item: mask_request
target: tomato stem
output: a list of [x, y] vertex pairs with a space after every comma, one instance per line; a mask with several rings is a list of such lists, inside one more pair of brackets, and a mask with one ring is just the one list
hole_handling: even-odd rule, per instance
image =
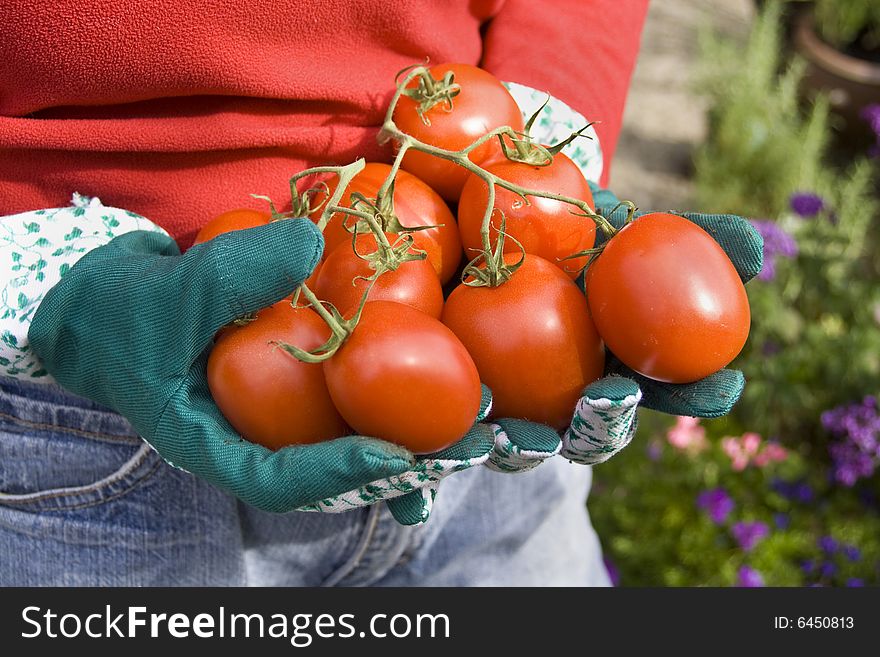
[[[416, 112], [426, 126], [430, 126], [430, 120], [427, 115], [430, 110], [441, 103], [445, 105], [445, 111], [449, 112], [453, 111], [453, 98], [461, 92], [461, 87], [454, 80], [454, 75], [453, 71], [447, 71], [442, 79], [435, 79], [429, 70], [423, 66], [412, 68], [411, 72], [406, 78], [401, 95], [406, 95], [416, 103]], [[409, 81], [418, 77], [418, 85], [414, 88], [408, 88]]]
[[[402, 95], [413, 96], [407, 88], [416, 77], [420, 78], [420, 85], [429, 91], [426, 77], [433, 79], [424, 66], [413, 66], [402, 80], [398, 80], [397, 87], [392, 97], [378, 139], [381, 144], [393, 139], [398, 149], [394, 165], [382, 188], [387, 189], [400, 166], [406, 151], [411, 150], [422, 152], [457, 164], [486, 182], [489, 192], [489, 199], [482, 223], [482, 237], [483, 253], [470, 264], [484, 260], [489, 268], [493, 258], [490, 236], [491, 218], [494, 208], [496, 185], [522, 197], [527, 204], [529, 197], [539, 197], [557, 201], [573, 206], [573, 214], [592, 220], [608, 239], [616, 233], [615, 227], [583, 200], [549, 192], [521, 187], [491, 173], [471, 161], [468, 155], [491, 139], [499, 139], [505, 153], [515, 153], [514, 158], [519, 157], [519, 150], [523, 151], [522, 157], [535, 159], [531, 163], [541, 166], [552, 161], [554, 147], [546, 147], [530, 141], [528, 134], [519, 133], [508, 126], [499, 127], [482, 136], [461, 150], [453, 151], [422, 142], [399, 129], [392, 117]], [[560, 148], [578, 136], [592, 124], [588, 124], [563, 142]], [[529, 119], [531, 126], [541, 109]], [[509, 139], [513, 147], [506, 144], [505, 139]], [[506, 280], [504, 276], [498, 276], [499, 281]]]
[[292, 201], [294, 206], [302, 202], [302, 196], [308, 193], [309, 189], [301, 195], [297, 188], [298, 181], [309, 176], [328, 173], [337, 175], [339, 179], [335, 190], [324, 206], [321, 216], [317, 224], [318, 228], [323, 231], [332, 216], [338, 209], [339, 203], [353, 178], [364, 169], [366, 163], [363, 157], [352, 163], [344, 166], [324, 166], [307, 169], [294, 175], [289, 182]]

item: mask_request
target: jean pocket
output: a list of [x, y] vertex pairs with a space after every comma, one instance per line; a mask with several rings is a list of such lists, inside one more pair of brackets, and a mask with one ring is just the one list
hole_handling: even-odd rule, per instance
[[[160, 457], [138, 436], [121, 416], [63, 392], [59, 387], [43, 388], [36, 394], [29, 395], [20, 388], [11, 391], [8, 385], [0, 390], [0, 504], [23, 511], [46, 511], [82, 508], [103, 503], [125, 494], [156, 471], [162, 462]], [[57, 390], [57, 395], [45, 394], [53, 388]]]

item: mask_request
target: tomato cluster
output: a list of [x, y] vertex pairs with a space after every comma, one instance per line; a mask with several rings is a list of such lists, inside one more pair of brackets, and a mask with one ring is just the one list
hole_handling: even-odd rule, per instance
[[[395, 164], [368, 163], [338, 191], [339, 179], [327, 179], [312, 197], [318, 206], [304, 209], [325, 233], [325, 258], [299, 293], [220, 331], [208, 361], [208, 382], [217, 405], [243, 437], [271, 448], [331, 439], [352, 431], [396, 442], [419, 454], [437, 451], [460, 439], [472, 425], [480, 405], [481, 381], [492, 390], [494, 416], [523, 418], [564, 430], [585, 387], [603, 375], [605, 346], [634, 370], [657, 380], [678, 383], [694, 381], [726, 366], [742, 348], [748, 333], [749, 309], [742, 284], [726, 254], [706, 232], [680, 216], [660, 213], [642, 216], [611, 236], [596, 256], [596, 217], [572, 210], [594, 205], [589, 186], [575, 163], [548, 147], [531, 143], [514, 100], [497, 79], [475, 67], [458, 64], [423, 69], [400, 84], [389, 113], [399, 154]], [[200, 232], [196, 242], [274, 220], [271, 214], [237, 209], [216, 218]], [[574, 281], [585, 268], [585, 294]], [[449, 284], [457, 273], [463, 280], [450, 290]], [[491, 132], [494, 138], [469, 146]]]

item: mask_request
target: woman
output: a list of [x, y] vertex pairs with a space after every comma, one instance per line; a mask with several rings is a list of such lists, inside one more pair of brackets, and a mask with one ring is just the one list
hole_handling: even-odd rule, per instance
[[[6, 585], [607, 585], [598, 543], [584, 508], [591, 470], [554, 457], [538, 468], [512, 477], [477, 466], [448, 478], [424, 526], [399, 525], [384, 503], [338, 514], [264, 512], [298, 508], [306, 502], [351, 489], [412, 468], [412, 456], [378, 442], [353, 441], [269, 460], [251, 450], [231, 453], [216, 440], [226, 430], [203, 385], [204, 351], [213, 329], [244, 311], [268, 305], [293, 281], [307, 277], [322, 242], [308, 222], [279, 222], [246, 244], [233, 239], [197, 258], [179, 255], [206, 221], [235, 206], [263, 207], [252, 192], [284, 199], [290, 174], [318, 163], [389, 159], [390, 151], [375, 140], [396, 71], [423, 60], [478, 64], [501, 79], [541, 90], [596, 121], [606, 182], [648, 0], [397, 2], [352, 1], [247, 3], [143, 2], [36, 3], [13, 0], [0, 10], [8, 31], [0, 46], [0, 215], [9, 236], [3, 248], [9, 264], [5, 369], [0, 385], [0, 583]], [[14, 269], [38, 242], [26, 236], [67, 225], [53, 253], [74, 244], [78, 292], [44, 305], [45, 294], [67, 269], [38, 276], [46, 264]], [[407, 521], [412, 509], [400, 502], [394, 515]], [[419, 516], [434, 492], [415, 500]], [[78, 393], [46, 381], [48, 373]], [[74, 191], [80, 193], [73, 208], [63, 208]], [[42, 207], [60, 210], [30, 216]]]

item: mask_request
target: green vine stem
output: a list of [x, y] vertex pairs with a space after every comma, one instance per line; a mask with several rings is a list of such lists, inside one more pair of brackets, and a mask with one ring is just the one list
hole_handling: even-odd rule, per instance
[[[357, 253], [356, 245], [360, 222], [365, 222], [376, 238], [378, 259], [370, 262], [375, 272], [354, 316], [346, 321], [332, 304], [328, 309], [304, 283], [299, 290], [309, 303], [328, 325], [332, 334], [325, 344], [310, 352], [280, 342], [278, 346], [302, 361], [312, 363], [326, 361], [338, 350], [356, 326], [373, 285], [384, 272], [394, 269], [404, 260], [427, 257], [423, 251], [412, 251], [412, 233], [402, 226], [401, 239], [391, 245], [378, 218], [391, 207], [395, 179], [408, 150], [419, 151], [454, 163], [482, 179], [488, 186], [488, 199], [481, 226], [482, 252], [465, 267], [461, 278], [466, 285], [495, 287], [504, 283], [522, 262], [522, 258], [512, 265], [505, 264], [503, 251], [504, 237], [517, 241], [505, 232], [505, 218], [502, 211], [498, 239], [493, 251], [490, 235], [492, 218], [495, 212], [496, 186], [506, 189], [530, 204], [529, 197], [538, 197], [558, 201], [573, 207], [572, 213], [593, 221], [608, 241], [618, 230], [583, 200], [515, 185], [470, 161], [469, 154], [493, 139], [498, 139], [504, 153], [511, 159], [529, 158], [529, 162], [541, 167], [549, 164], [562, 147], [588, 128], [589, 124], [560, 144], [548, 147], [531, 142], [527, 132], [521, 133], [508, 126], [493, 129], [461, 150], [453, 151], [425, 143], [400, 130], [392, 118], [403, 94], [419, 103], [419, 116], [429, 125], [425, 112], [442, 101], [451, 112], [454, 98], [460, 91], [450, 71], [442, 80], [435, 80], [424, 65], [416, 65], [398, 73], [396, 89], [389, 104], [378, 138], [380, 145], [393, 140], [397, 150], [390, 172], [377, 193], [374, 205], [362, 195], [354, 195], [353, 208], [339, 205], [351, 181], [366, 166], [363, 157], [348, 165], [312, 167], [290, 178], [290, 190], [294, 208], [309, 206], [311, 189], [301, 193], [296, 189], [299, 181], [311, 175], [332, 174], [339, 176], [336, 188], [324, 205], [317, 226], [323, 231], [334, 214], [341, 213], [358, 220], [351, 231], [353, 246], [358, 256], [367, 259], [371, 257]], [[569, 257], [595, 256], [602, 250], [601, 246]], [[627, 220], [631, 221], [635, 208], [631, 202], [623, 202], [630, 209]], [[417, 77], [420, 82], [415, 90], [408, 87]], [[543, 106], [529, 121], [531, 125]]]
[[328, 303], [329, 308], [317, 298], [313, 291], [303, 282], [299, 289], [310, 305], [330, 328], [331, 335], [326, 342], [312, 351], [308, 351], [284, 342], [273, 342], [276, 346], [303, 362], [313, 364], [325, 361], [332, 357], [344, 343], [359, 321], [372, 286], [375, 282], [375, 278], [368, 287], [361, 299], [358, 309], [350, 319], [346, 320], [335, 307]]
[[297, 188], [297, 183], [302, 179], [310, 176], [322, 174], [335, 174], [339, 180], [336, 188], [331, 196], [326, 202], [320, 218], [317, 224], [319, 230], [323, 231], [333, 214], [340, 210], [338, 205], [353, 178], [364, 169], [366, 163], [363, 157], [352, 163], [342, 166], [323, 166], [310, 168], [296, 174], [289, 181], [292, 202], [294, 206], [302, 202], [302, 198], [310, 193], [312, 187], [301, 194]]
[[[521, 197], [527, 205], [530, 197], [539, 197], [558, 201], [572, 206], [581, 212], [574, 213], [592, 219], [608, 240], [616, 233], [616, 229], [583, 200], [538, 190], [521, 187], [493, 174], [472, 162], [468, 156], [472, 151], [492, 139], [499, 139], [505, 153], [510, 147], [503, 141], [508, 138], [518, 150], [527, 137], [507, 126], [496, 128], [461, 150], [453, 151], [422, 142], [400, 130], [394, 122], [393, 115], [401, 96], [405, 94], [410, 83], [418, 76], [422, 81], [426, 75], [430, 75], [424, 66], [415, 66], [399, 82], [390, 102], [379, 136], [380, 143], [395, 142], [398, 149], [395, 166], [390, 173], [389, 180], [396, 173], [405, 152], [410, 149], [422, 152], [455, 163], [483, 180], [488, 186], [488, 201], [481, 228], [484, 253], [466, 267], [463, 278], [474, 275], [474, 265], [476, 261], [485, 261], [487, 269], [498, 265], [492, 255], [490, 235], [491, 219], [494, 211], [495, 187], [501, 187]], [[510, 276], [501, 272], [491, 272], [490, 279], [502, 283]], [[486, 285], [482, 277], [476, 276], [468, 285]], [[539, 150], [547, 151], [547, 157], [553, 158], [548, 148], [538, 145], [533, 146]], [[390, 183], [387, 179], [382, 189], [386, 189]]]

